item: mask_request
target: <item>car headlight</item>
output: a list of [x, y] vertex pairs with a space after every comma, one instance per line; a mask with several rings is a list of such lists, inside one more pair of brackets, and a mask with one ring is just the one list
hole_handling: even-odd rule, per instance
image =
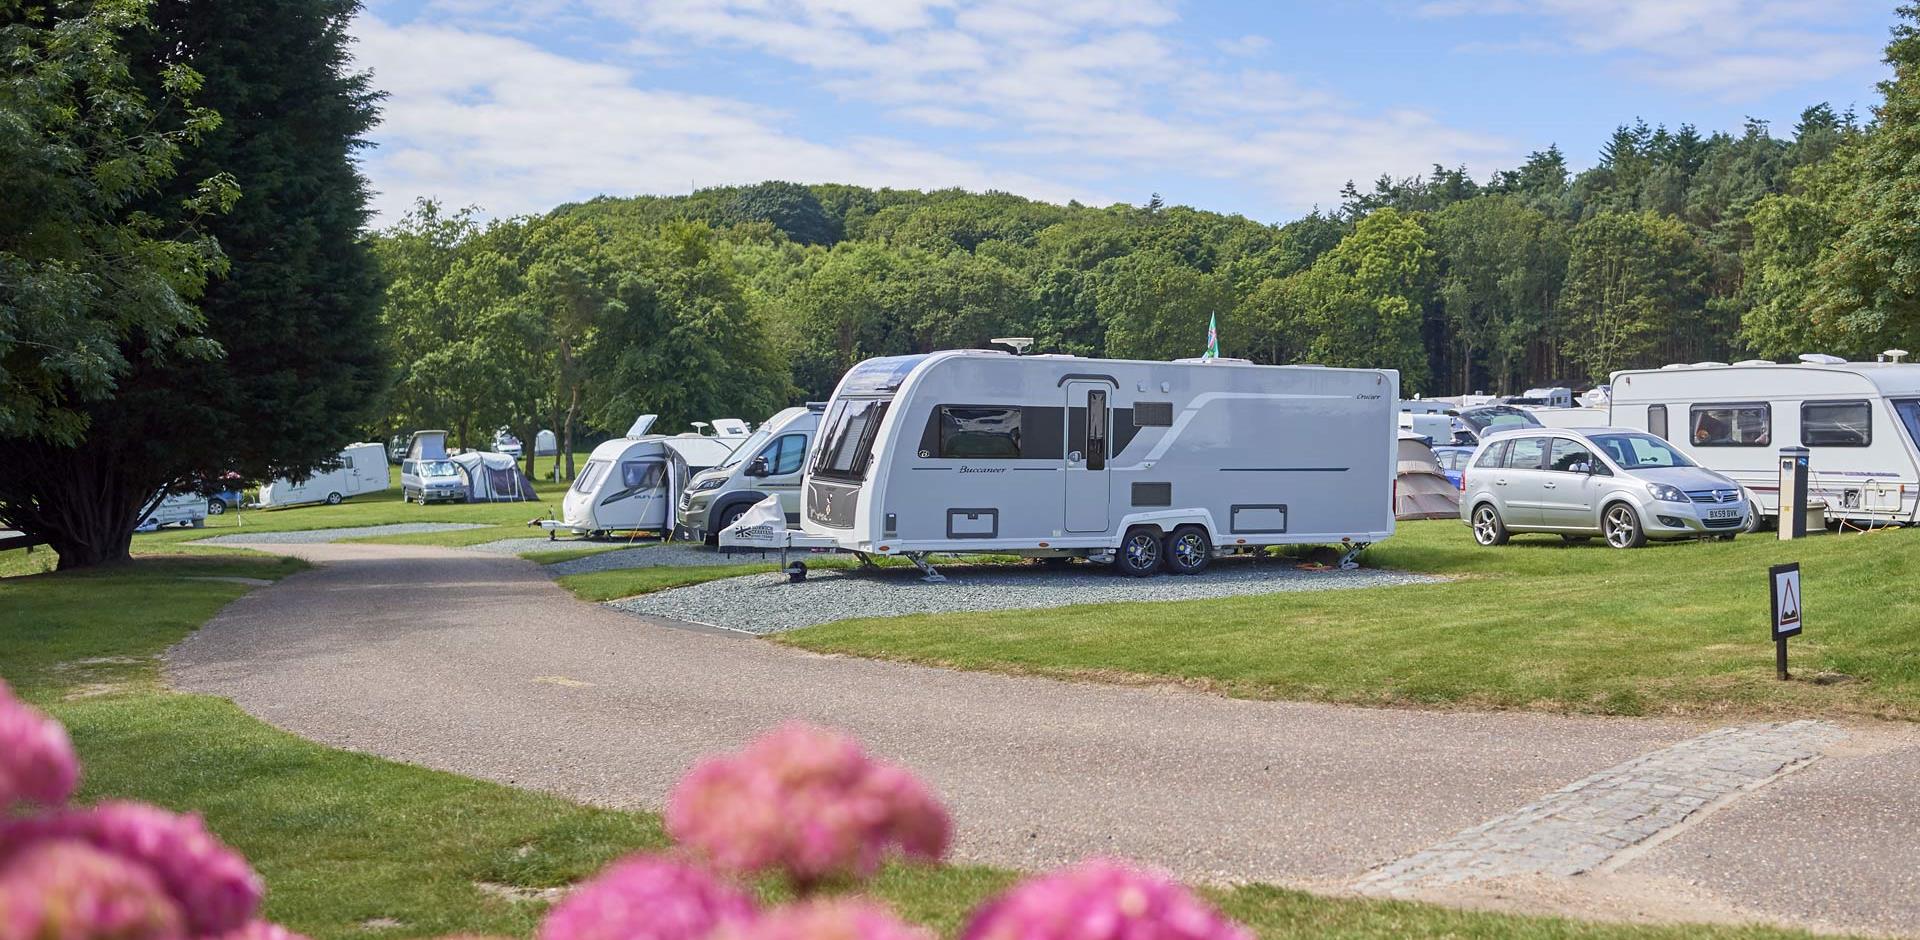
[[1685, 493], [1672, 485], [1656, 483], [1649, 483], [1646, 487], [1655, 500], [1670, 502], [1685, 503], [1691, 502]]
[[692, 492], [701, 492], [721, 488], [726, 482], [726, 477], [718, 477], [697, 482], [691, 489]]

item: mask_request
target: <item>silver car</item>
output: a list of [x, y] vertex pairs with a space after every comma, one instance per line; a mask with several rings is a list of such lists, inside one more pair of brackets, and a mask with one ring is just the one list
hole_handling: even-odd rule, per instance
[[1635, 548], [1652, 539], [1716, 537], [1730, 539], [1747, 524], [1748, 503], [1737, 483], [1699, 465], [1660, 438], [1640, 431], [1611, 428], [1556, 429], [1519, 427], [1485, 436], [1465, 471], [1460, 512], [1480, 545], [1504, 545], [1512, 532], [1555, 533], [1572, 542], [1600, 535], [1614, 548]]

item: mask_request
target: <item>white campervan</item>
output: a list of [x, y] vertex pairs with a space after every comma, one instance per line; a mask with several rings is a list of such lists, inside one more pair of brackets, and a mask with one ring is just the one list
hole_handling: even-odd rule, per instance
[[1731, 365], [1715, 363], [1618, 372], [1611, 377], [1611, 424], [1645, 430], [1671, 442], [1699, 464], [1740, 482], [1756, 515], [1778, 516], [1779, 448], [1800, 445], [1810, 450], [1809, 497], [1825, 501], [1828, 517], [1867, 523], [1915, 523], [1920, 508], [1920, 364], [1892, 362], [1849, 362], [1828, 356], [1803, 356], [1801, 362], [1785, 364], [1754, 360]]
[[777, 496], [789, 527], [797, 525], [800, 518], [800, 498], [805, 464], [825, 402], [813, 402], [805, 406], [787, 408], [771, 416], [720, 465], [691, 477], [677, 505], [676, 536], [715, 545], [718, 533], [767, 496]]
[[844, 376], [827, 407], [804, 481], [802, 533], [774, 532], [764, 502], [722, 534], [721, 546], [828, 547], [864, 554], [904, 555], [923, 567], [928, 553], [987, 552], [1106, 561], [1129, 575], [1200, 572], [1217, 553], [1290, 543], [1343, 544], [1352, 550], [1390, 535], [1394, 528], [1398, 377], [1395, 371], [1254, 365], [1243, 360], [1130, 361], [963, 350], [867, 360]]
[[385, 446], [379, 443], [362, 442], [349, 445], [337, 457], [338, 465], [332, 469], [316, 472], [305, 480], [296, 482], [285, 478], [275, 480], [261, 487], [259, 497], [260, 508], [274, 508], [315, 503], [338, 504], [345, 498], [366, 493], [383, 491], [389, 488], [389, 467]]
[[664, 538], [675, 530], [677, 502], [687, 481], [697, 473], [723, 463], [746, 438], [743, 422], [726, 418], [741, 430], [737, 435], [722, 437], [685, 433], [677, 435], [649, 434], [656, 415], [640, 416], [625, 437], [600, 444], [591, 453], [586, 464], [563, 499], [563, 520], [543, 520], [539, 524], [551, 531], [567, 530], [592, 539], [616, 532], [659, 532]]

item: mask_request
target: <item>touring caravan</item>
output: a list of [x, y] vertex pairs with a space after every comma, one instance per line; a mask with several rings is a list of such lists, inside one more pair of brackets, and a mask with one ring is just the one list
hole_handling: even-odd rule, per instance
[[1848, 362], [1835, 357], [1811, 355], [1789, 364], [1755, 361], [1624, 371], [1612, 375], [1611, 424], [1645, 430], [1667, 440], [1700, 464], [1740, 483], [1756, 515], [1778, 515], [1779, 448], [1802, 445], [1810, 451], [1809, 498], [1825, 501], [1828, 517], [1866, 524], [1915, 523], [1920, 506], [1920, 364], [1893, 362]]
[[721, 546], [834, 548], [863, 554], [904, 555], [925, 569], [928, 553], [987, 552], [1107, 561], [1125, 574], [1197, 573], [1218, 553], [1291, 543], [1346, 545], [1350, 554], [1394, 531], [1393, 483], [1396, 472], [1398, 375], [1395, 371], [1254, 365], [1242, 360], [1130, 361], [964, 350], [866, 360], [844, 375], [827, 408], [804, 480], [801, 532], [773, 531], [778, 511], [764, 501], [721, 535]]
[[715, 544], [718, 533], [767, 496], [777, 496], [788, 527], [799, 524], [801, 488], [806, 461], [825, 402], [785, 409], [770, 417], [720, 465], [692, 477], [677, 506], [676, 536]]
[[276, 508], [315, 503], [338, 504], [345, 498], [366, 493], [383, 491], [389, 488], [389, 473], [385, 445], [363, 442], [349, 445], [339, 453], [335, 469], [316, 472], [305, 480], [296, 482], [285, 478], [275, 480], [261, 487], [259, 494], [259, 505], [263, 508]]
[[625, 437], [597, 445], [563, 500], [563, 520], [539, 523], [551, 531], [566, 530], [592, 539], [616, 532], [658, 532], [664, 537], [675, 531], [677, 502], [684, 487], [692, 475], [723, 463], [747, 436], [717, 437], [691, 433], [672, 435], [648, 434], [657, 416], [644, 415], [634, 423]]
[[153, 509], [136, 524], [135, 532], [153, 531], [159, 528], [175, 525], [197, 528], [203, 527], [208, 514], [206, 501], [196, 493], [166, 495], [155, 504]]

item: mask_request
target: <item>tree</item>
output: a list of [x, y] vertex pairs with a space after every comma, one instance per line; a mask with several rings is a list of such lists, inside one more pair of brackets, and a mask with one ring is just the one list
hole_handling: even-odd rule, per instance
[[[1232, 309], [1232, 301], [1223, 278], [1190, 268], [1164, 252], [1139, 252], [1104, 262], [1098, 270], [1099, 283], [1094, 290], [1099, 321], [1104, 331], [1106, 355], [1122, 358], [1163, 359], [1197, 356], [1205, 351], [1208, 317]], [[1230, 331], [1223, 341], [1224, 349], [1233, 349]], [[1231, 331], [1230, 321], [1221, 329]]]
[[[7, 439], [8, 466], [0, 494], [8, 522], [50, 541], [66, 568], [126, 559], [132, 527], [155, 491], [233, 470], [253, 479], [303, 475], [329, 462], [372, 418], [387, 376], [378, 319], [380, 287], [363, 232], [368, 191], [353, 161], [378, 113], [366, 75], [349, 71], [348, 27], [359, 6], [354, 0], [293, 0], [270, 4], [222, 0], [162, 0], [153, 7], [151, 31], [132, 31], [124, 39], [132, 75], [150, 101], [165, 100], [170, 78], [186, 67], [208, 77], [194, 102], [226, 117], [177, 161], [177, 175], [138, 205], [163, 226], [198, 220], [230, 261], [225, 277], [209, 283], [196, 303], [217, 358], [152, 357], [145, 336], [121, 342], [121, 353], [131, 365], [110, 399], [91, 401], [67, 394], [62, 405], [87, 412], [86, 438], [71, 446], [34, 439]], [[201, 181], [229, 172], [242, 194], [227, 214], [202, 219], [191, 201], [203, 193]]]
[[[1433, 225], [1441, 270], [1439, 290], [1450, 333], [1459, 350], [1458, 388], [1515, 389], [1527, 378], [1523, 369], [1530, 342], [1545, 332], [1566, 274], [1567, 246], [1564, 229], [1539, 211], [1527, 207], [1517, 196], [1489, 195], [1452, 206], [1434, 216]], [[1476, 355], [1485, 359], [1480, 370], [1475, 370]], [[1490, 380], [1484, 387], [1476, 379], [1482, 374]]]
[[1566, 356], [1585, 367], [1591, 380], [1604, 382], [1613, 370], [1649, 365], [1663, 342], [1676, 334], [1704, 300], [1702, 285], [1705, 272], [1689, 232], [1680, 221], [1650, 213], [1606, 213], [1586, 220], [1573, 230], [1563, 300], [1567, 321]]
[[1841, 231], [1830, 252], [1820, 259], [1811, 304], [1814, 316], [1855, 338], [1857, 343], [1911, 346], [1920, 339], [1920, 258], [1920, 134], [1920, 4], [1907, 3], [1898, 8], [1899, 21], [1884, 56], [1895, 75], [1878, 86], [1884, 98], [1876, 110], [1876, 124], [1861, 146], [1853, 184], [1839, 211]]
[[813, 191], [802, 185], [781, 181], [768, 181], [739, 189], [728, 203], [724, 216], [728, 223], [760, 221], [768, 222], [798, 243], [829, 245], [838, 240], [840, 233]]
[[220, 353], [200, 332], [204, 321], [191, 302], [224, 263], [216, 242], [197, 227], [201, 214], [224, 212], [236, 195], [230, 175], [218, 173], [193, 181], [198, 188], [174, 219], [155, 217], [136, 205], [174, 178], [182, 153], [219, 125], [219, 114], [190, 100], [201, 88], [201, 75], [182, 63], [159, 75], [160, 96], [151, 101], [136, 84], [117, 37], [149, 29], [146, 1], [103, 0], [76, 13], [0, 12], [0, 57], [9, 64], [0, 87], [0, 163], [0, 334], [0, 438], [27, 438], [65, 447], [81, 440], [91, 420], [87, 406], [111, 396], [136, 356], [200, 361]]
[[1402, 394], [1424, 390], [1428, 380], [1428, 362], [1421, 335], [1423, 303], [1433, 290], [1434, 255], [1428, 234], [1416, 217], [1387, 207], [1365, 216], [1349, 236], [1305, 271], [1284, 280], [1276, 305], [1296, 312], [1293, 319], [1306, 340], [1306, 360], [1320, 365], [1393, 368], [1400, 371]]

